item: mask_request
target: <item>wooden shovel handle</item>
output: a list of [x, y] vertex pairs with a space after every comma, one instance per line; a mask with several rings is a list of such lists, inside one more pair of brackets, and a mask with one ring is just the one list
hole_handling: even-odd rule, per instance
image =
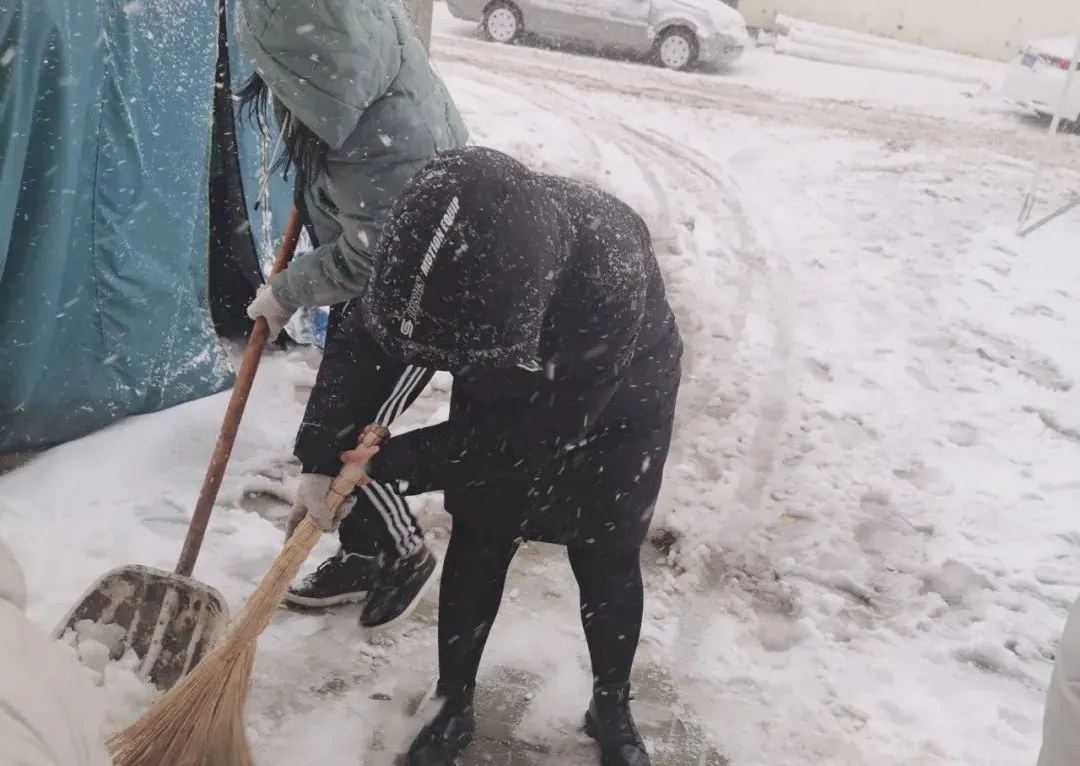
[[[233, 447], [238, 430], [269, 333], [269, 328], [265, 318], [259, 316], [248, 339], [212, 457], [207, 469], [176, 569], [178, 575], [190, 576], [194, 568]], [[293, 256], [303, 227], [298, 212], [294, 206], [290, 212], [271, 272], [271, 277], [283, 271]]]

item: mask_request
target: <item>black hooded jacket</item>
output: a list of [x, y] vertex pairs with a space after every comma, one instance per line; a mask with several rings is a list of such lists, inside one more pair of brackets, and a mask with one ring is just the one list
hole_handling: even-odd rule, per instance
[[[611, 483], [612, 498], [640, 497], [633, 505], [640, 514], [654, 501], [667, 448], [679, 379], [682, 344], [645, 223], [632, 209], [608, 193], [565, 178], [534, 173], [507, 155], [487, 148], [469, 147], [440, 154], [412, 180], [390, 214], [361, 311], [341, 329], [344, 336], [363, 332], [359, 319], [391, 359], [454, 373], [451, 412], [446, 422], [397, 435], [386, 442], [370, 467], [373, 479], [397, 485], [403, 495], [445, 490], [447, 509], [454, 513], [454, 492], [513, 486], [537, 495], [536, 482], [558, 484], [568, 477], [564, 462], [590, 463], [598, 481]], [[298, 438], [297, 453], [307, 470], [336, 474], [340, 450], [352, 447], [361, 424], [353, 421], [346, 392], [358, 390], [348, 353], [335, 356], [333, 369], [320, 371], [338, 394], [309, 404], [307, 421]], [[625, 466], [603, 477], [605, 455], [634, 444]], [[645, 471], [653, 453], [658, 453], [653, 472]], [[655, 474], [655, 481], [641, 482], [644, 473]]]

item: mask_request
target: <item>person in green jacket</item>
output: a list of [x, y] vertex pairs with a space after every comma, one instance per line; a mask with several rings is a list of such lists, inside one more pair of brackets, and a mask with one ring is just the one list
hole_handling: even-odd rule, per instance
[[[243, 109], [283, 151], [272, 169], [294, 174], [295, 201], [313, 245], [259, 291], [247, 311], [251, 318], [265, 317], [275, 339], [296, 309], [331, 305], [324, 359], [343, 353], [336, 340], [338, 325], [356, 307], [370, 277], [373, 251], [390, 208], [411, 177], [439, 151], [464, 146], [469, 136], [460, 114], [401, 6], [392, 0], [237, 0], [237, 41], [256, 71], [238, 95]], [[285, 596], [291, 605], [312, 608], [365, 601], [359, 622], [367, 628], [383, 627], [409, 614], [434, 576], [436, 562], [407, 503], [393, 488], [375, 483], [359, 489], [339, 530], [340, 550]], [[391, 361], [373, 341], [364, 352], [364, 378], [356, 397], [356, 432], [372, 421], [389, 426], [425, 388], [434, 371]], [[320, 507], [339, 462], [335, 458], [324, 465], [304, 462], [288, 533], [312, 508]], [[308, 408], [302, 428], [318, 430], [320, 413]], [[270, 131], [271, 111], [278, 129]]]

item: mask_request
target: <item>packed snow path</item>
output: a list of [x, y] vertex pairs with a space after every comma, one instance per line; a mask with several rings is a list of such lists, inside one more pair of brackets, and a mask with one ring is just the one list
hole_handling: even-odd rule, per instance
[[[1020, 766], [1034, 761], [1044, 685], [1066, 605], [1080, 587], [1080, 484], [1078, 480], [1080, 265], [1074, 254], [1080, 224], [1065, 218], [1023, 242], [1009, 234], [1037, 150], [1075, 162], [1075, 141], [1048, 147], [1022, 132], [852, 105], [821, 104], [639, 67], [439, 38], [435, 56], [478, 141], [504, 149], [539, 168], [595, 181], [633, 203], [651, 224], [688, 349], [678, 431], [657, 526], [664, 550], [650, 550], [648, 614], [638, 670], [638, 716], [659, 766], [730, 764]], [[95, 576], [120, 563], [144, 563], [171, 570], [226, 400], [217, 397], [125, 423], [57, 450], [0, 479], [0, 529], [24, 563], [34, 594], [31, 615], [50, 628]], [[260, 766], [297, 766], [327, 759], [345, 766], [388, 764], [419, 723], [402, 715], [435, 672], [434, 590], [412, 621], [396, 634], [366, 638], [356, 627], [354, 609], [318, 616], [281, 612], [261, 642], [249, 713]], [[577, 730], [588, 692], [587, 662], [572, 579], [560, 550], [531, 545], [518, 556], [485, 660], [482, 737], [469, 764], [594, 764], [596, 752]], [[265, 360], [196, 575], [219, 588], [237, 609], [280, 549], [282, 523], [298, 469], [288, 456], [317, 357], [306, 350]], [[445, 416], [446, 380], [442, 376], [404, 422], [415, 425]], [[146, 698], [119, 684], [107, 690], [117, 726]], [[435, 497], [417, 503], [440, 551], [449, 525]], [[1076, 172], [1054, 172], [1048, 196], [1080, 183]], [[335, 548], [327, 537], [310, 567]]]

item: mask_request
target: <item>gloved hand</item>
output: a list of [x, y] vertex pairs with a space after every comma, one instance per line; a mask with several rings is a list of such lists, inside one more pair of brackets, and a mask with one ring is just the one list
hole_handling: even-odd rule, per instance
[[[387, 427], [376, 424], [366, 425], [358, 438], [357, 448], [340, 453], [340, 458], [343, 463], [357, 463], [366, 466], [380, 450], [378, 443], [391, 437]], [[375, 442], [375, 446], [368, 446], [370, 442]]]
[[295, 312], [287, 309], [280, 304], [274, 296], [270, 285], [264, 284], [258, 288], [256, 296], [247, 308], [247, 314], [252, 320], [256, 320], [260, 316], [266, 319], [269, 329], [269, 341], [274, 341]]
[[287, 539], [291, 537], [296, 528], [306, 516], [310, 516], [315, 524], [324, 532], [332, 532], [339, 522], [350, 512], [355, 504], [355, 498], [350, 496], [342, 506], [336, 518], [330, 517], [325, 506], [325, 499], [334, 478], [317, 474], [302, 474], [287, 527]]

